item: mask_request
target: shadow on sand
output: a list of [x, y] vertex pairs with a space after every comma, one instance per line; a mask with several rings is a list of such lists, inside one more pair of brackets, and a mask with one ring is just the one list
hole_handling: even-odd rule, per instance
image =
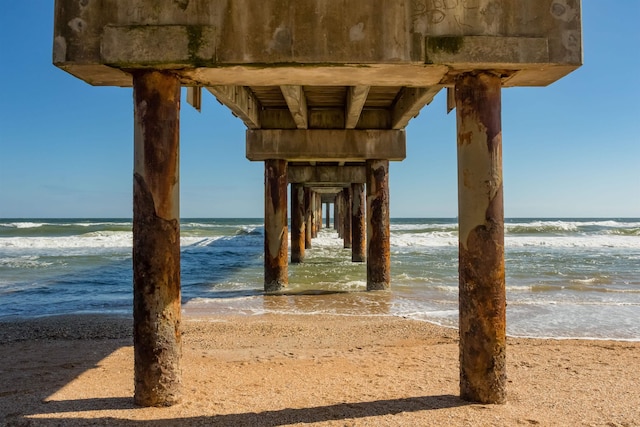
[[[29, 421], [38, 426], [57, 426], [70, 421], [79, 425], [90, 424], [121, 426], [138, 425], [163, 426], [185, 426], [196, 425], [219, 426], [244, 426], [269, 427], [326, 422], [331, 421], [356, 419], [405, 413], [443, 409], [468, 405], [457, 396], [447, 395], [439, 395], [364, 402], [346, 403], [315, 407], [256, 412], [184, 418], [176, 418], [148, 421], [137, 421], [112, 417], [84, 419], [80, 417], [71, 419], [59, 418], [22, 418], [22, 421]], [[131, 399], [119, 398], [106, 398], [52, 402], [43, 407], [43, 414], [97, 410], [126, 410], [135, 408]]]

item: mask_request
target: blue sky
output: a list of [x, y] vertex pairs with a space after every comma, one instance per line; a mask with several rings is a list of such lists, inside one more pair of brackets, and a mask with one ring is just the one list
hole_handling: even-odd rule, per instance
[[[640, 0], [583, 0], [584, 67], [546, 88], [516, 88], [504, 90], [502, 111], [505, 201], [506, 217], [640, 217], [640, 33]], [[52, 66], [53, 0], [32, 0], [3, 3], [0, 19], [0, 76], [4, 88], [0, 101], [0, 217], [130, 217], [132, 213], [133, 120], [132, 90], [127, 88], [93, 87]], [[263, 217], [263, 163], [245, 160], [244, 125], [210, 95], [204, 92], [202, 114], [183, 103], [181, 118], [181, 212], [183, 217]], [[455, 217], [457, 213], [457, 191], [455, 114], [446, 115], [445, 97], [443, 92], [407, 128], [407, 160], [391, 164], [391, 217]]]

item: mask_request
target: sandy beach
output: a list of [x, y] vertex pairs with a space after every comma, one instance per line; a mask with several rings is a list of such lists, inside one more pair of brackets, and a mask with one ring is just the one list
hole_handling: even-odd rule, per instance
[[457, 331], [398, 317], [384, 317], [260, 315], [262, 316], [190, 317], [183, 318], [183, 402], [170, 408], [138, 408], [133, 405], [133, 355], [130, 319], [104, 316], [68, 316], [0, 323], [0, 426], [156, 425], [217, 426], [503, 426], [526, 425], [561, 426], [640, 426], [640, 342], [515, 339], [508, 340], [508, 403], [504, 405], [469, 404], [458, 398]]

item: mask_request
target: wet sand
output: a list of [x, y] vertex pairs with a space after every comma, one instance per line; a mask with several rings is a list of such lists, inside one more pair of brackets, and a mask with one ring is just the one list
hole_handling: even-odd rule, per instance
[[203, 316], [183, 318], [183, 402], [170, 408], [137, 408], [133, 403], [133, 355], [130, 319], [104, 316], [66, 316], [0, 323], [0, 426], [106, 425], [125, 426], [290, 426], [505, 426], [526, 425], [561, 426], [640, 426], [640, 342], [519, 339], [508, 339], [508, 403], [504, 405], [471, 404], [458, 398], [458, 352], [457, 331], [414, 320], [380, 316], [327, 316], [307, 315]]

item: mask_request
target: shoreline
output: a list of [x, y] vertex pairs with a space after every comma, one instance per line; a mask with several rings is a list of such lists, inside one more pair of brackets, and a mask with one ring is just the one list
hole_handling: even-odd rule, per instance
[[[411, 318], [407, 316], [391, 314], [356, 314], [334, 313], [276, 313], [272, 312], [229, 314], [209, 313], [202, 310], [182, 309], [182, 320], [191, 322], [208, 321], [212, 319], [220, 319], [217, 321], [228, 321], [225, 319], [260, 317], [258, 316], [295, 317], [326, 317], [359, 318], [402, 319], [413, 322], [426, 323], [435, 327], [453, 331], [457, 334], [458, 328], [454, 326], [444, 325], [432, 320]], [[64, 324], [67, 318], [100, 319], [119, 321], [128, 321], [132, 328], [132, 313], [80, 313], [50, 314], [34, 317], [24, 317], [0, 318], [0, 329], [4, 329], [4, 325], [14, 325], [10, 330], [15, 330], [15, 324], [28, 324], [41, 322], [45, 323], [49, 319], [57, 323], [61, 320]], [[570, 336], [566, 337], [517, 335], [506, 333], [508, 339], [540, 340], [545, 341], [570, 341], [636, 343], [640, 343], [640, 337], [634, 338], [588, 337]], [[10, 337], [7, 333], [0, 332], [0, 343]]]
[[473, 425], [602, 425], [623, 426], [640, 425], [640, 394], [636, 391], [640, 380], [640, 342], [511, 338], [507, 340], [508, 403], [504, 405], [471, 404], [458, 399], [458, 354], [457, 331], [422, 321], [383, 316], [265, 315], [247, 316], [183, 316], [183, 401], [171, 408], [138, 408], [133, 405], [133, 377], [132, 320], [126, 316], [92, 315], [69, 315], [0, 323], [0, 357], [7, 362], [0, 369], [0, 425], [25, 425], [36, 426], [104, 424], [120, 426], [143, 425], [241, 425], [264, 426], [297, 425], [338, 426]]

